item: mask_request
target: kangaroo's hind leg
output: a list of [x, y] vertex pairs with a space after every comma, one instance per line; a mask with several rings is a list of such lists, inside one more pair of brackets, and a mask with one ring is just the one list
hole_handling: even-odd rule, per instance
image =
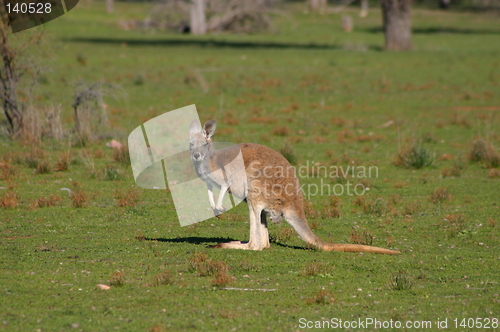
[[269, 247], [269, 237], [267, 227], [267, 223], [266, 219], [265, 214], [261, 208], [254, 206], [249, 202], [250, 226], [250, 238], [248, 242], [234, 241], [229, 242], [225, 243], [221, 243], [216, 246], [218, 248], [236, 249], [251, 250], [261, 250]]
[[258, 226], [258, 234], [259, 248], [261, 248], [256, 250], [261, 250], [265, 248], [270, 248], [269, 235], [267, 220], [267, 218], [266, 214], [264, 210], [260, 210], [260, 222]]

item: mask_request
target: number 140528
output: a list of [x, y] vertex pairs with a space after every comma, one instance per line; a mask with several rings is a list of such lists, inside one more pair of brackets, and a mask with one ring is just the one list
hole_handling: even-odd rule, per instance
[[460, 319], [456, 318], [452, 320], [455, 326], [454, 325], [455, 328], [478, 329], [484, 328], [485, 329], [497, 329], [499, 326], [499, 319], [497, 318], [466, 318]]
[[8, 13], [19, 13], [26, 14], [24, 13], [38, 14], [42, 14], [51, 13], [52, 8], [51, 7], [51, 3], [16, 3], [14, 4], [8, 3], [7, 2], [6, 7]]

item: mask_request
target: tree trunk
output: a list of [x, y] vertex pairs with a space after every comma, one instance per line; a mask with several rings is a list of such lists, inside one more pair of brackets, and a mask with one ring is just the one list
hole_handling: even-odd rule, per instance
[[361, 0], [361, 8], [360, 17], [367, 17], [369, 9], [369, 4], [368, 0]]
[[327, 0], [309, 0], [310, 9], [313, 11], [322, 11], [326, 9], [327, 4]]
[[23, 128], [23, 116], [18, 107], [16, 92], [16, 85], [19, 77], [16, 75], [14, 65], [15, 54], [8, 44], [8, 32], [2, 30], [2, 34], [0, 42], [0, 54], [2, 58], [3, 65], [3, 69], [0, 75], [0, 81], [1, 85], [0, 89], [2, 94], [0, 98], [1, 98], [5, 115], [10, 126], [13, 137], [17, 136]]
[[206, 34], [207, 27], [206, 22], [205, 11], [205, 7], [204, 0], [191, 0], [190, 7], [190, 30], [193, 35], [202, 35]]
[[114, 9], [114, 5], [113, 0], [106, 0], [106, 9], [107, 13], [113, 13]]
[[411, 20], [410, 15], [411, 7], [410, 0], [381, 0], [381, 3], [383, 15], [383, 20], [385, 36], [385, 50], [401, 51], [410, 50], [412, 49], [411, 33]]

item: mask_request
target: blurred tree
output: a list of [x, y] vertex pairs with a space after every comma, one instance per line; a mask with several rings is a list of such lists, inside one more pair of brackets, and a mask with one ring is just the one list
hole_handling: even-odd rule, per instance
[[107, 13], [113, 13], [114, 9], [114, 1], [112, 0], [106, 0], [106, 9]]
[[322, 11], [326, 9], [327, 5], [327, 0], [308, 0], [310, 8], [313, 11]]
[[439, 0], [438, 3], [440, 8], [443, 9], [448, 9], [448, 8], [450, 4], [450, 0]]
[[411, 9], [411, 0], [381, 0], [385, 38], [385, 50], [401, 51], [410, 50], [412, 49], [411, 29], [411, 19], [410, 15]]
[[282, 0], [254, 0], [250, 1], [232, 0], [163, 0], [153, 8], [151, 18], [147, 25], [152, 28], [177, 30], [184, 33], [190, 33], [199, 35], [214, 31], [227, 31], [245, 33], [253, 33], [267, 29], [272, 29], [273, 26], [268, 14], [273, 6]]
[[206, 20], [205, 5], [204, 0], [191, 0], [190, 7], [190, 30], [192, 34], [197, 35], [202, 35], [206, 34], [207, 30]]
[[361, 0], [361, 8], [360, 17], [366, 17], [368, 14], [369, 8], [369, 4], [368, 0]]
[[43, 35], [40, 29], [35, 32], [22, 33], [24, 38], [16, 38], [17, 43], [12, 43], [9, 38], [12, 34], [10, 26], [7, 23], [7, 19], [2, 15], [0, 22], [0, 56], [2, 60], [0, 64], [0, 102], [3, 108], [9, 127], [9, 134], [13, 137], [17, 137], [23, 129], [24, 123], [23, 109], [17, 95], [19, 82], [23, 75], [30, 71], [38, 71], [31, 68], [31, 63], [27, 61], [20, 61], [21, 57], [27, 49], [31, 46], [39, 43]]

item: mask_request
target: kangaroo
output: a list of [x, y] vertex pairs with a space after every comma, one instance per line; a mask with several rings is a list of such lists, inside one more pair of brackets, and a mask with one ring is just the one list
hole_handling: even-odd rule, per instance
[[[273, 149], [259, 144], [245, 143], [219, 150], [215, 150], [211, 139], [216, 130], [216, 120], [208, 120], [202, 128], [199, 120], [193, 120], [190, 125], [190, 154], [198, 176], [206, 183], [210, 204], [216, 215], [225, 211], [222, 205], [223, 196], [228, 192], [247, 202], [250, 216], [250, 237], [248, 242], [234, 241], [219, 244], [214, 247], [222, 248], [252, 250], [260, 250], [270, 247], [266, 216], [269, 216], [272, 222], [278, 222], [283, 217], [294, 229], [303, 241], [315, 248], [326, 251], [355, 252], [363, 252], [385, 254], [399, 254], [399, 251], [370, 246], [353, 244], [337, 244], [324, 242], [311, 231], [305, 216], [303, 206], [303, 197], [299, 182], [292, 167], [285, 157]], [[231, 162], [240, 152], [242, 156], [245, 168], [239, 166]], [[213, 187], [221, 188], [218, 199], [216, 204], [213, 193]]]

